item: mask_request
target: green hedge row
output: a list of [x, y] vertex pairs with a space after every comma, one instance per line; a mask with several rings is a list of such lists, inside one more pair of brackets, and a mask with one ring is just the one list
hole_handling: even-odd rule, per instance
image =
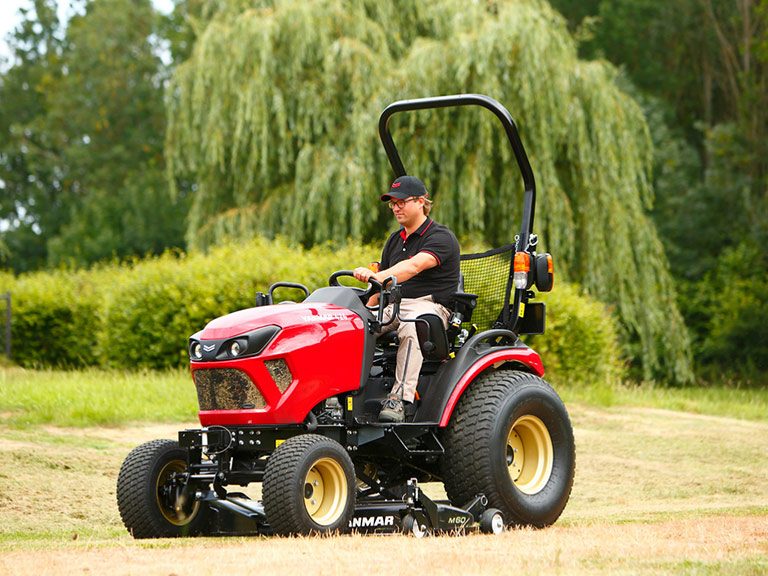
[[0, 292], [10, 291], [12, 296], [12, 354], [16, 362], [24, 366], [49, 366], [80, 367], [99, 364], [98, 341], [101, 335], [100, 314], [103, 308], [104, 292], [100, 283], [96, 278], [104, 274], [99, 272], [78, 272], [74, 273], [55, 272], [24, 275], [14, 280], [9, 276], [0, 277]]
[[540, 295], [540, 299], [547, 304], [546, 327], [544, 335], [531, 336], [524, 339], [542, 356], [548, 379], [588, 384], [608, 383], [623, 378], [625, 370], [618, 334], [618, 324], [607, 306], [589, 297], [580, 294], [575, 286], [558, 282], [550, 293]]
[[[90, 271], [35, 273], [14, 278], [0, 273], [0, 292], [11, 291], [13, 295], [13, 344], [15, 362], [28, 367], [69, 367], [98, 366], [122, 368], [164, 368], [184, 365], [187, 361], [187, 338], [215, 317], [253, 305], [256, 291], [264, 291], [274, 282], [283, 280], [303, 283], [311, 289], [326, 285], [328, 277], [335, 270], [352, 268], [379, 258], [378, 246], [349, 246], [341, 250], [322, 245], [308, 250], [289, 246], [285, 242], [259, 239], [245, 244], [222, 247], [205, 254], [169, 254], [129, 264], [104, 266]], [[546, 299], [548, 306], [548, 333], [532, 340], [548, 367], [558, 378], [602, 380], [620, 375], [615, 320], [602, 305], [577, 293], [575, 288], [561, 283]]]

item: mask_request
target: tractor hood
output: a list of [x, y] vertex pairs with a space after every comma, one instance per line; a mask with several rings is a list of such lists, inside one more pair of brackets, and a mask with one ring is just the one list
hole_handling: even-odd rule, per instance
[[323, 324], [327, 323], [356, 321], [362, 324], [357, 314], [349, 310], [333, 304], [323, 303], [301, 303], [297, 304], [283, 304], [244, 309], [215, 319], [194, 337], [205, 340], [218, 340], [230, 338], [244, 334], [265, 326], [277, 326], [281, 328], [310, 324]]
[[197, 388], [201, 423], [205, 426], [213, 425], [292, 424], [303, 422], [310, 410], [328, 397], [360, 389], [364, 374], [368, 374], [374, 352], [366, 347], [373, 338], [367, 323], [358, 313], [337, 304], [305, 301], [301, 303], [271, 305], [242, 310], [216, 319], [190, 338], [189, 351], [193, 376]]

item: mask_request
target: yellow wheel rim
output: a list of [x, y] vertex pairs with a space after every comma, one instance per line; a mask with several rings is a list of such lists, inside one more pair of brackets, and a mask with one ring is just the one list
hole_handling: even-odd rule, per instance
[[329, 458], [323, 458], [316, 461], [310, 468], [304, 481], [304, 501], [307, 512], [313, 521], [322, 526], [328, 526], [337, 521], [344, 513], [347, 501], [348, 489], [346, 478], [343, 468], [336, 460]]
[[509, 432], [506, 449], [506, 458], [510, 477], [518, 489], [525, 494], [532, 495], [541, 491], [550, 479], [554, 460], [552, 442], [550, 435], [544, 423], [537, 416], [525, 415], [516, 420]]
[[164, 465], [157, 477], [155, 491], [157, 506], [163, 517], [170, 523], [176, 526], [183, 526], [189, 523], [196, 515], [200, 505], [199, 501], [189, 502], [190, 496], [184, 496], [178, 493], [171, 493], [170, 481], [173, 473], [181, 473], [186, 471], [186, 462], [182, 460], [172, 460]]

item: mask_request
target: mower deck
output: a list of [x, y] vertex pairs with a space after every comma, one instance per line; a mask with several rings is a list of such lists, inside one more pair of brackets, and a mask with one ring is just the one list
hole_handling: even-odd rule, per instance
[[[501, 530], [488, 529], [480, 522], [488, 504], [484, 495], [479, 495], [462, 508], [455, 507], [446, 501], [435, 501], [426, 496], [414, 479], [407, 482], [405, 496], [401, 500], [380, 498], [359, 499], [355, 507], [355, 512], [348, 526], [350, 531], [367, 534], [410, 533], [419, 538], [429, 534], [461, 533], [478, 530], [500, 534]], [[200, 500], [208, 505], [212, 515], [208, 534], [214, 536], [272, 535], [262, 504], [241, 493], [231, 493], [222, 498], [212, 490], [198, 496]]]

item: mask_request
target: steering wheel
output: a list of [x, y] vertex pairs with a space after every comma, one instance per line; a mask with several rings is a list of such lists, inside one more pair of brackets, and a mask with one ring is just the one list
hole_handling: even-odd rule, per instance
[[[367, 307], [367, 303], [371, 296], [380, 293], [383, 287], [381, 283], [372, 277], [367, 280], [370, 287], [366, 290], [361, 288], [345, 286], [344, 287], [351, 289], [357, 294], [363, 304]], [[329, 286], [343, 286], [338, 282], [338, 278], [343, 277], [350, 277], [354, 278], [354, 273], [350, 270], [342, 270], [333, 273], [329, 278]]]

